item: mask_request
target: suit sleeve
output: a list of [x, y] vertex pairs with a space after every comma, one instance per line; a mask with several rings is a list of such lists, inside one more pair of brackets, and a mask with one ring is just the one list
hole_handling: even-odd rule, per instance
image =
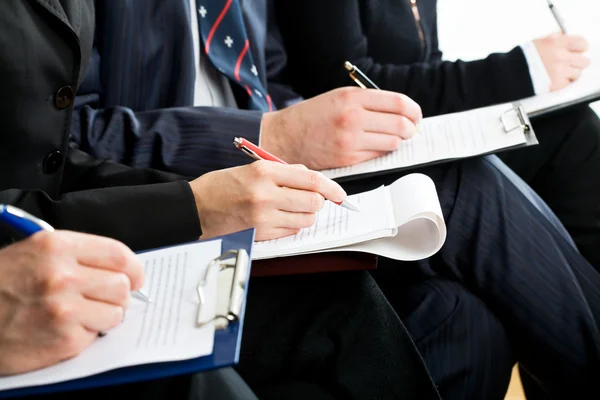
[[246, 164], [250, 161], [248, 157], [233, 146], [234, 136], [243, 136], [249, 140], [258, 142], [262, 114], [258, 112], [233, 109], [205, 107], [180, 107], [137, 112], [125, 107], [97, 108], [87, 99], [94, 98], [88, 94], [80, 97], [72, 119], [72, 140], [83, 150], [98, 158], [107, 158], [126, 165], [139, 168], [153, 168], [189, 176], [198, 176], [213, 170]]
[[[452, 112], [514, 100], [532, 95], [533, 90], [523, 52], [518, 47], [505, 54], [493, 54], [485, 59], [471, 62], [437, 62], [401, 65], [384, 63], [369, 56], [369, 42], [361, 27], [361, 11], [357, 0], [305, 0], [301, 1], [278, 1], [276, 9], [278, 22], [290, 62], [290, 76], [295, 86], [306, 98], [337, 87], [353, 85], [342, 65], [347, 60], [353, 62], [381, 88], [406, 94], [420, 104], [425, 116]], [[402, 42], [395, 45], [402, 46]]]
[[287, 65], [287, 55], [283, 44], [283, 40], [277, 24], [273, 0], [268, 0], [267, 7], [267, 36], [265, 50], [265, 55], [268, 89], [270, 95], [277, 108], [284, 108], [303, 100], [301, 96], [293, 90], [293, 88], [281, 79], [284, 71]]
[[[194, 197], [187, 179], [179, 176], [151, 170], [137, 170], [109, 161], [101, 161], [75, 149], [70, 152], [65, 169], [63, 185], [65, 189], [59, 199], [51, 199], [44, 191], [11, 189], [0, 191], [0, 203], [12, 204], [32, 214], [45, 220], [58, 229], [66, 229], [111, 237], [120, 240], [136, 251], [196, 240], [201, 236], [200, 224]], [[10, 240], [5, 236], [1, 241], [6, 242]]]

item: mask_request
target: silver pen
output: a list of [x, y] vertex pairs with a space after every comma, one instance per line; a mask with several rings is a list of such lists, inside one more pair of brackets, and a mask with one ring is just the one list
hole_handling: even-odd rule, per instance
[[549, 7], [553, 15], [563, 34], [566, 34], [566, 30], [565, 26], [564, 21], [558, 11], [558, 10], [551, 0], [547, 0], [548, 4]]

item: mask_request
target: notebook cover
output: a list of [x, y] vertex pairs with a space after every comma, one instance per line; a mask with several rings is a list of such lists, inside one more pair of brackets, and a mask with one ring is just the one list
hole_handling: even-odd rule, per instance
[[378, 256], [374, 254], [358, 252], [328, 252], [326, 253], [320, 253], [286, 257], [258, 260], [253, 261], [251, 273], [251, 277], [287, 275], [315, 273], [357, 270], [368, 270], [377, 268]]

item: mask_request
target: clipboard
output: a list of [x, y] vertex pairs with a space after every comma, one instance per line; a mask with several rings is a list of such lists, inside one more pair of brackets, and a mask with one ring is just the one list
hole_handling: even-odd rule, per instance
[[251, 268], [251, 254], [255, 232], [255, 228], [207, 240], [222, 239], [221, 258], [214, 261], [215, 265], [225, 264], [221, 270], [226, 271], [232, 268], [227, 261], [241, 253], [247, 260], [246, 268], [238, 269], [239, 263], [234, 263], [235, 271], [234, 275], [238, 278], [236, 291], [232, 290], [237, 282], [219, 282], [219, 292], [223, 286], [239, 297], [231, 299], [227, 304], [218, 304], [218, 310], [226, 309], [225, 318], [216, 327], [213, 350], [211, 354], [199, 358], [177, 361], [156, 363], [120, 368], [83, 378], [41, 386], [13, 389], [0, 392], [0, 398], [16, 398], [20, 397], [103, 387], [145, 381], [201, 372], [230, 366], [238, 363], [240, 351], [245, 311], [246, 297]]
[[[519, 102], [510, 103], [510, 108], [505, 111], [500, 113], [497, 117], [501, 122], [504, 132], [507, 134], [519, 129], [523, 132], [525, 139], [524, 143], [513, 146], [508, 146], [495, 149], [491, 151], [486, 151], [466, 156], [444, 158], [396, 168], [385, 169], [350, 175], [347, 175], [330, 178], [339, 183], [353, 182], [362, 179], [390, 174], [406, 174], [413, 170], [429, 166], [458, 161], [460, 160], [484, 156], [501, 152], [513, 150], [539, 144], [537, 137], [533, 129], [530, 118], [522, 104]], [[511, 115], [515, 115], [514, 122], [509, 121]], [[468, 110], [473, 113], [479, 109]], [[481, 109], [488, 108], [483, 106]]]
[[533, 120], [538, 119], [542, 117], [555, 116], [572, 110], [577, 107], [582, 108], [589, 106], [590, 104], [600, 100], [600, 90], [596, 92], [570, 101], [564, 102], [541, 109], [532, 111], [528, 113], [529, 118]]

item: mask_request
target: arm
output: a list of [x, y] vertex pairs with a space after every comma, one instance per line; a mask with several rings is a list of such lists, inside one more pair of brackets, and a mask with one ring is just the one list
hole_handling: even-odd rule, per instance
[[303, 99], [300, 95], [295, 92], [292, 87], [282, 81], [282, 75], [287, 65], [287, 55], [283, 44], [283, 40], [276, 21], [274, 4], [274, 0], [268, 0], [267, 7], [267, 35], [265, 51], [268, 90], [271, 97], [278, 109], [287, 107]]
[[100, 158], [107, 158], [133, 167], [144, 168], [154, 168], [185, 175], [197, 176], [212, 170], [247, 164], [248, 158], [232, 145], [234, 136], [239, 135], [258, 142], [262, 114], [258, 112], [223, 108], [199, 107], [183, 107], [137, 112], [125, 107], [114, 107], [106, 109], [94, 109], [93, 96], [87, 94], [78, 98], [78, 105], [74, 111], [72, 123], [72, 137], [80, 149]]
[[195, 240], [201, 235], [200, 223], [193, 193], [187, 180], [180, 177], [151, 170], [136, 170], [110, 162], [96, 160], [82, 152], [74, 150], [69, 153], [63, 183], [63, 193], [59, 199], [52, 199], [44, 192], [37, 190], [23, 190], [13, 189], [0, 191], [0, 203], [12, 204], [45, 220], [58, 229], [65, 229], [107, 236], [120, 240], [135, 250], [140, 250]]
[[290, 61], [290, 76], [294, 76], [294, 85], [298, 90], [302, 89], [306, 97], [338, 87], [352, 84], [343, 68], [344, 61], [348, 60], [355, 64], [383, 89], [404, 93], [421, 105], [424, 116], [462, 110], [494, 103], [509, 101], [532, 95], [533, 91], [524, 55], [519, 47], [505, 54], [492, 54], [487, 59], [470, 62], [434, 62], [427, 64], [397, 65], [381, 63], [369, 56], [368, 50], [369, 46], [368, 40], [361, 27], [361, 11], [357, 0], [305, 0], [301, 2], [281, 1], [277, 3], [278, 24], [283, 36]]

